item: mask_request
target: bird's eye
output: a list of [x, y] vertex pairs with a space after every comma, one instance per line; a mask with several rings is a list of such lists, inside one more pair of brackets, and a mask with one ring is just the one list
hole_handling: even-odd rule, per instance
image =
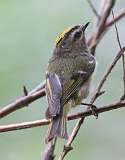
[[77, 31], [74, 36], [76, 40], [77, 39], [80, 38], [82, 33], [80, 32], [82, 31]]

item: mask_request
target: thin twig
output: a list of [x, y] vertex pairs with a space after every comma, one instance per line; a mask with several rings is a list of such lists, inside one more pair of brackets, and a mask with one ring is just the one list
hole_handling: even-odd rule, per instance
[[[103, 31], [104, 31], [104, 27], [106, 23], [108, 17], [109, 17], [111, 10], [113, 7], [115, 3], [115, 0], [103, 0], [101, 1], [101, 5], [102, 11], [101, 9], [99, 16], [100, 14], [100, 19], [98, 24], [98, 20], [97, 23], [96, 30], [93, 37], [92, 38], [91, 45], [90, 43], [90, 48], [93, 55], [95, 55], [95, 50], [99, 40], [102, 35]], [[102, 8], [102, 4], [103, 2], [103, 6]]]
[[63, 151], [60, 156], [58, 160], [63, 160], [64, 158], [67, 154], [67, 153], [73, 149], [71, 145], [74, 139], [75, 139], [78, 132], [81, 126], [82, 125], [85, 118], [86, 117], [83, 117], [79, 120], [78, 121], [75, 127], [74, 128], [72, 133], [69, 139], [68, 140], [66, 145], [64, 146]]
[[123, 97], [122, 95], [121, 100], [125, 100], [125, 55], [122, 56], [122, 61], [123, 73]]
[[24, 97], [25, 96], [29, 95], [28, 94], [28, 91], [26, 87], [27, 86], [23, 86]]
[[44, 96], [45, 96], [45, 89], [42, 89], [38, 91], [31, 94], [29, 94], [26, 96], [22, 97], [18, 99], [14, 102], [6, 106], [1, 108], [0, 111], [0, 118], [4, 117], [9, 114], [19, 109], [24, 107], [25, 106], [26, 106], [32, 102]]
[[[1, 125], [0, 128], [0, 132], [6, 132], [11, 131], [24, 129], [31, 128], [35, 127], [48, 125], [50, 122], [50, 121], [46, 119], [41, 119], [43, 120], [39, 120], [28, 122], [19, 123], [6, 125]], [[97, 108], [97, 113], [101, 113], [109, 111], [120, 108], [124, 108], [125, 106], [125, 101], [118, 101], [120, 102], [116, 102], [108, 105], [101, 106]], [[68, 120], [73, 120], [81, 118], [86, 117], [93, 115], [91, 110], [92, 109], [88, 110], [87, 111], [74, 114], [68, 116]]]
[[93, 12], [98, 19], [100, 19], [100, 17], [97, 11], [91, 1], [92, 0], [87, 0], [88, 3]]
[[[105, 35], [112, 25], [114, 25], [114, 23], [119, 21], [120, 20], [125, 17], [125, 10], [122, 11], [118, 14], [116, 15], [114, 19], [110, 20], [107, 22], [106, 22], [105, 26], [103, 26], [102, 34], [101, 35], [99, 39], [98, 37], [98, 42], [96, 42], [97, 44], [97, 46], [104, 35]], [[92, 47], [92, 43], [94, 42], [92, 42], [95, 36], [95, 34], [94, 32], [88, 40], [88, 42], [87, 42], [89, 47], [91, 48]]]
[[105, 28], [108, 28], [112, 26], [112, 25], [120, 20], [125, 17], [125, 10], [122, 11], [118, 14], [111, 20], [106, 23]]
[[[114, 23], [115, 28], [116, 32], [116, 35], [118, 43], [120, 49], [122, 49], [121, 43], [120, 40], [118, 31], [117, 26], [115, 21]], [[112, 11], [113, 20], [115, 18], [113, 10]]]
[[121, 57], [125, 51], [125, 47], [123, 47], [117, 54], [113, 61], [110, 65], [106, 71], [106, 72], [102, 78], [98, 86], [94, 95], [91, 100], [90, 104], [93, 104], [98, 97], [98, 93], [102, 92], [101, 91], [101, 87], [102, 88], [107, 78], [116, 64]]
[[[122, 56], [122, 60], [123, 74], [123, 97], [122, 95], [121, 100], [124, 100], [125, 98], [125, 62], [124, 53]], [[122, 48], [122, 47], [119, 36], [118, 29], [115, 21], [114, 25], [115, 24], [116, 35], [118, 44], [120, 49]], [[112, 9], [112, 15], [114, 20], [115, 15], [114, 17], [114, 13]]]

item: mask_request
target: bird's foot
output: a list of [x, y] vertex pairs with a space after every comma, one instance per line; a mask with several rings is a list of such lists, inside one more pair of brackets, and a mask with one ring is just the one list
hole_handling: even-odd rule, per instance
[[86, 109], [89, 110], [91, 109], [92, 113], [96, 118], [97, 120], [98, 116], [97, 107], [93, 104], [85, 103], [81, 103], [81, 105], [85, 105], [90, 106]]

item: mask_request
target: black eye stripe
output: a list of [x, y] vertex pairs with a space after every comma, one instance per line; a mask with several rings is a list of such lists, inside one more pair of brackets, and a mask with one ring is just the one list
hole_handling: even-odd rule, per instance
[[81, 31], [76, 31], [74, 35], [75, 38], [80, 38], [82, 33]]
[[75, 30], [79, 28], [79, 26], [74, 26], [70, 31], [65, 34], [65, 38], [66, 38]]

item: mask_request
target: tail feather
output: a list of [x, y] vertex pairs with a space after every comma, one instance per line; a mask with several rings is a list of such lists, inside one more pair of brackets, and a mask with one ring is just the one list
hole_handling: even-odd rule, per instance
[[52, 140], [53, 138], [58, 137], [66, 139], [68, 139], [67, 125], [66, 121], [66, 117], [64, 116], [56, 116], [58, 117], [54, 117], [51, 121], [50, 127], [48, 133], [48, 135], [46, 139], [46, 143]]

